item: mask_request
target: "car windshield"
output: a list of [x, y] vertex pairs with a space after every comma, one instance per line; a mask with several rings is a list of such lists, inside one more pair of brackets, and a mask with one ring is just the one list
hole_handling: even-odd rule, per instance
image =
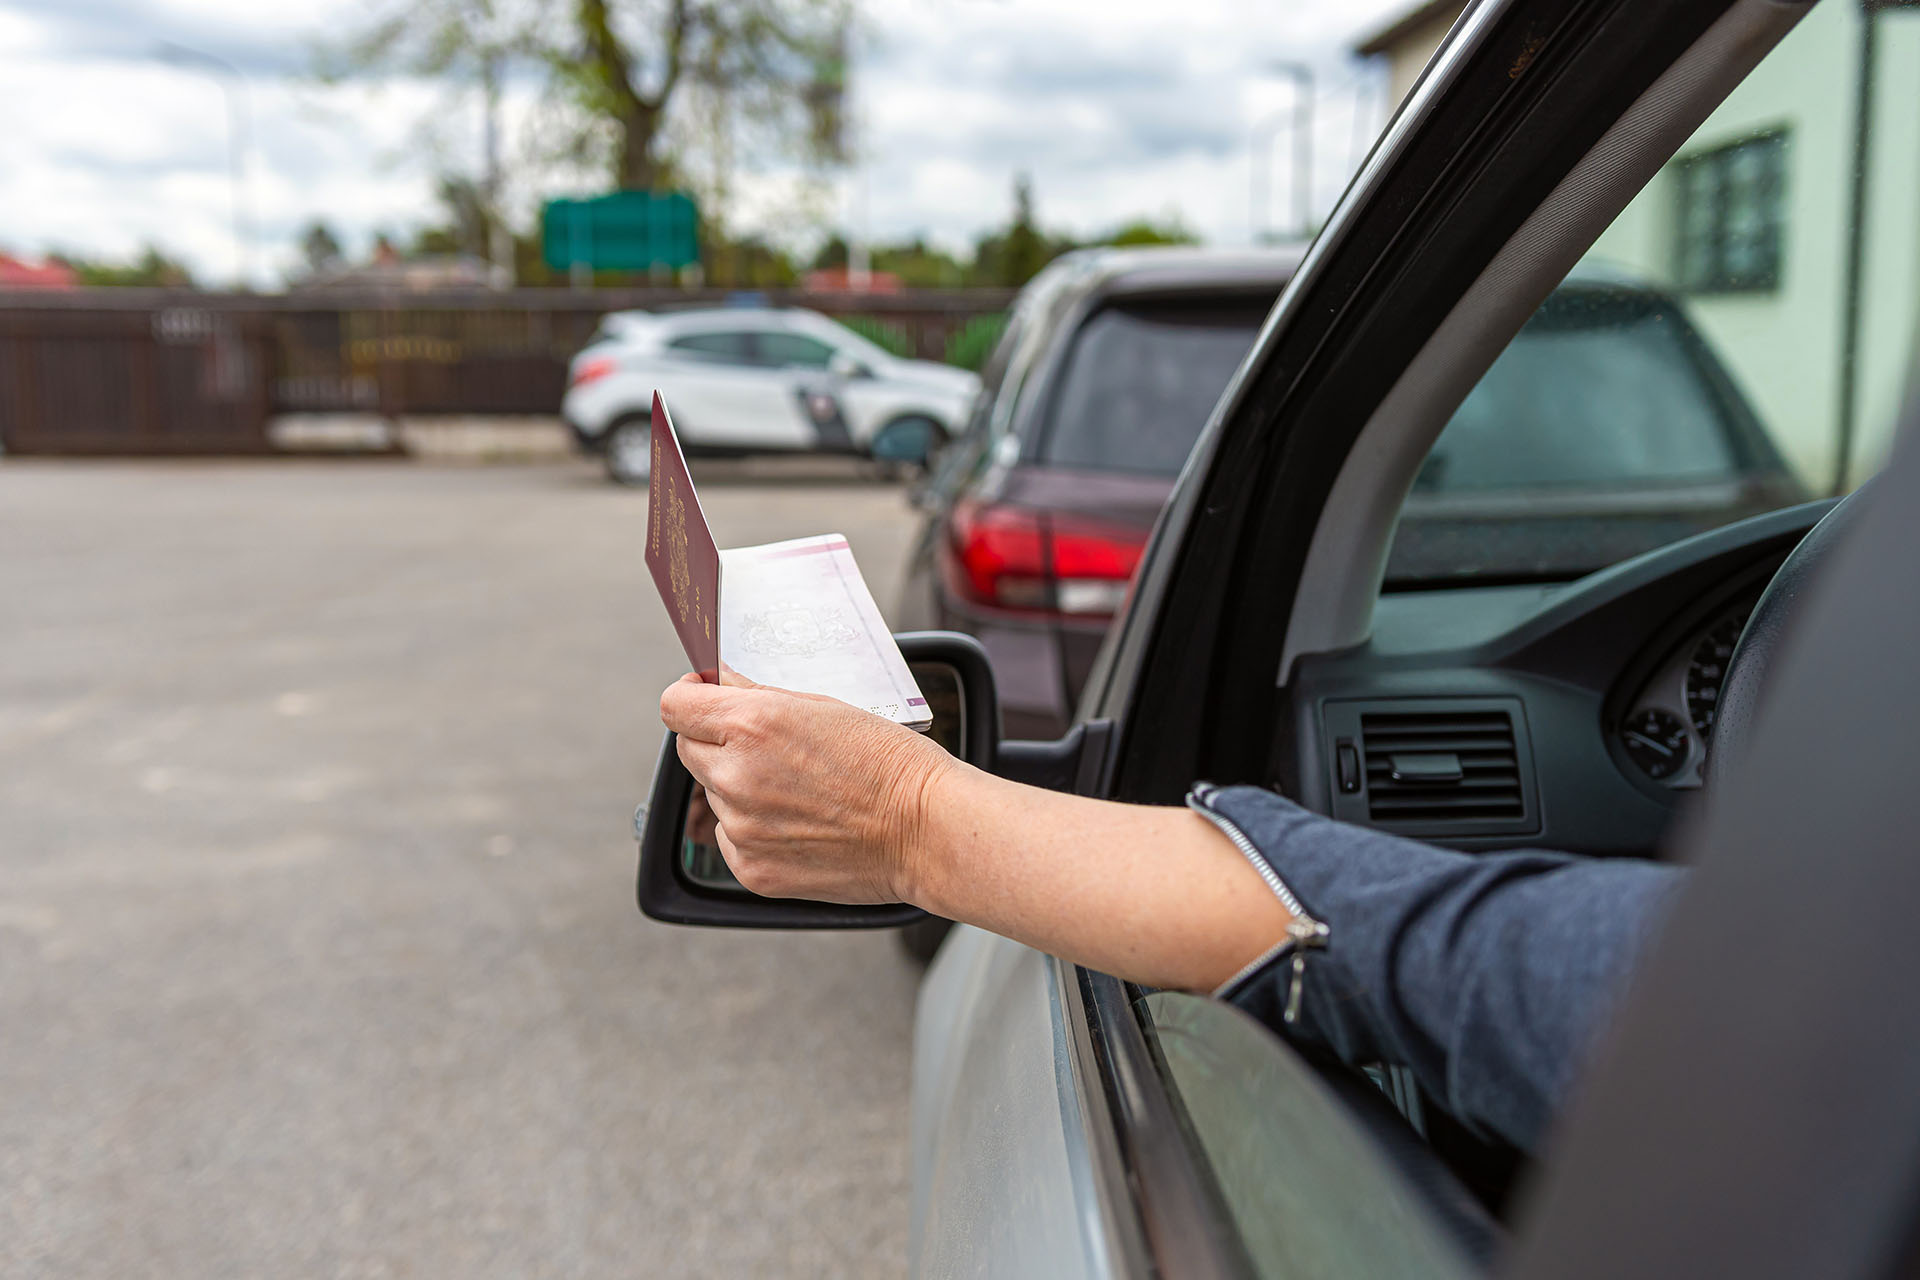
[[[1914, 133], [1893, 67], [1920, 68], [1920, 15], [1817, 5], [1637, 195], [1483, 376], [1439, 434], [1407, 497], [1385, 575], [1388, 588], [1572, 578], [1689, 535], [1788, 504], [1849, 491], [1883, 460], [1920, 314], [1912, 284], [1920, 243], [1920, 170], [1910, 163]], [[1833, 110], [1835, 87], [1874, 73], [1860, 64], [1863, 24], [1873, 23], [1882, 65], [1861, 112]]]
[[1038, 458], [1061, 468], [1176, 475], [1216, 402], [1255, 339], [1273, 298], [1224, 302], [1110, 306], [1098, 311], [1079, 329], [1039, 434]]

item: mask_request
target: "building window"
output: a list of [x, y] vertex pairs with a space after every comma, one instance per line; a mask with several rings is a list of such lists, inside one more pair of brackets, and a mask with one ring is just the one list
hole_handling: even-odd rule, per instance
[[1775, 130], [1677, 160], [1678, 209], [1676, 282], [1683, 291], [1702, 293], [1771, 291], [1779, 286], [1783, 254], [1787, 133]]

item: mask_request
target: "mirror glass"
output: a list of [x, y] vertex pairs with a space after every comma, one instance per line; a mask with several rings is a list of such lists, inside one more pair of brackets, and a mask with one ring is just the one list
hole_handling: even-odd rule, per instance
[[[716, 819], [703, 787], [695, 781], [682, 824], [680, 871], [683, 878], [700, 889], [746, 894], [724, 861], [715, 833]], [[910, 663], [911, 673], [927, 701], [933, 722], [926, 735], [951, 754], [963, 757], [967, 730], [959, 672], [945, 663]]]

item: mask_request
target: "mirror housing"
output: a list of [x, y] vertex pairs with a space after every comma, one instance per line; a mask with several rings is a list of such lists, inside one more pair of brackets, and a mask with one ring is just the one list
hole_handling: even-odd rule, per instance
[[845, 379], [864, 379], [873, 377], [873, 371], [857, 358], [842, 351], [835, 351], [829, 358], [827, 369], [834, 376]]
[[[736, 928], [833, 929], [896, 927], [927, 918], [925, 912], [904, 904], [854, 905], [761, 897], [733, 883], [716, 851], [688, 837], [688, 818], [697, 786], [678, 757], [675, 735], [669, 733], [663, 742], [648, 801], [633, 816], [640, 845], [637, 893], [641, 913], [667, 923]], [[1000, 756], [999, 711], [993, 673], [984, 649], [974, 637], [952, 632], [897, 633], [895, 639], [926, 694], [936, 717], [932, 733], [959, 758], [992, 772]], [[949, 679], [953, 687], [943, 694], [928, 686], [935, 679]]]

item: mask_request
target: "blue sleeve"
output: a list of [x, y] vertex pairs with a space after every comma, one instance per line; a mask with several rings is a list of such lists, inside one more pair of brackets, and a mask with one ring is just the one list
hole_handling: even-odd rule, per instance
[[[1462, 1120], [1530, 1149], [1540, 1139], [1685, 873], [1678, 868], [1631, 859], [1592, 859], [1535, 851], [1463, 854], [1316, 815], [1262, 788], [1199, 786], [1189, 804], [1227, 831], [1288, 904], [1325, 926], [1311, 946], [1277, 948], [1217, 993], [1296, 1039], [1320, 1045], [1348, 1063], [1383, 1062], [1408, 1066], [1424, 1091]], [[1291, 1022], [1285, 1016], [1290, 996], [1297, 1002]]]

